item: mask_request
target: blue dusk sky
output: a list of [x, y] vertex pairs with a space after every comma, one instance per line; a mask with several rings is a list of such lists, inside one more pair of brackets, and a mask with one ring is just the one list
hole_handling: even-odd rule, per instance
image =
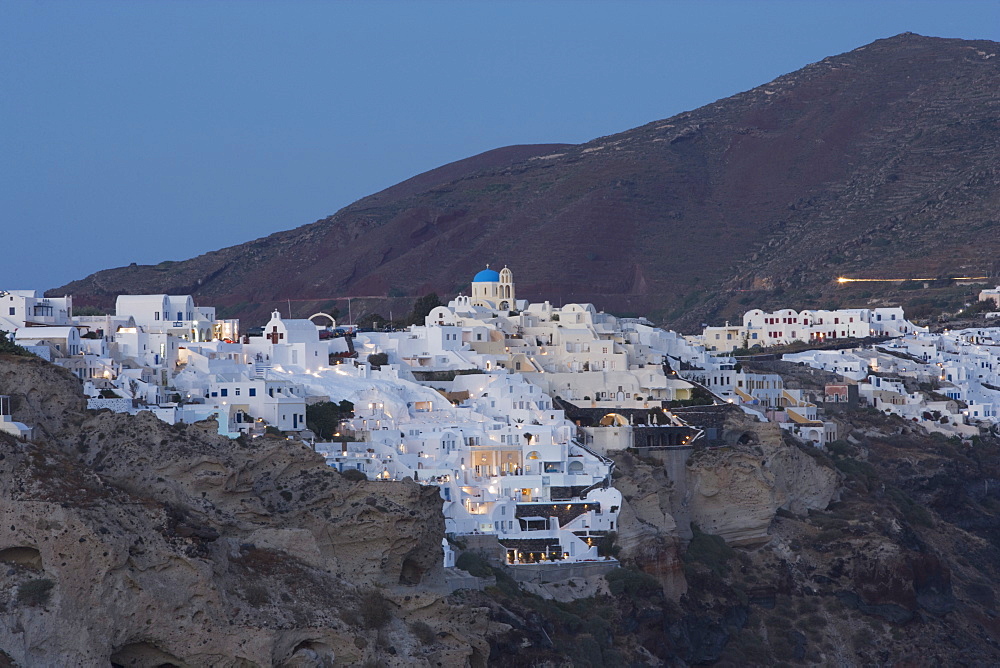
[[532, 2], [184, 2], [49, 2], [9, 0], [0, 9], [0, 289], [50, 289], [104, 268], [182, 259], [322, 219], [355, 200], [434, 167], [503, 145], [586, 141], [689, 110], [748, 89], [823, 58], [906, 31], [935, 36], [1000, 41], [1000, 2], [890, 2], [866, 1]]

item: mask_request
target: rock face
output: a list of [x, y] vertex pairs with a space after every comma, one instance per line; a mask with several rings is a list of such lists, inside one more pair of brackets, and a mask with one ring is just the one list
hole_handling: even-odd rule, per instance
[[[507, 264], [514, 270], [519, 295], [537, 301], [560, 294], [563, 302], [592, 302], [602, 309], [637, 312], [684, 329], [741, 315], [749, 306], [826, 308], [837, 301], [860, 307], [870, 297], [864, 284], [836, 284], [835, 277], [998, 276], [1000, 245], [996, 212], [1000, 204], [1000, 126], [995, 115], [1000, 76], [1000, 44], [903, 34], [822, 60], [756, 88], [676, 116], [582, 144], [506, 147], [438, 168], [356, 202], [324, 220], [180, 262], [109, 269], [51, 291], [109, 305], [122, 292], [194, 294], [231, 309], [234, 316], [264, 318], [276, 302], [298, 298], [299, 318], [331, 305], [336, 297], [400, 294], [410, 297], [396, 302], [370, 301], [366, 309], [404, 311], [416, 295], [454, 295], [485, 262]], [[916, 305], [927, 293], [902, 290], [892, 297]], [[283, 281], [269, 281], [265, 269], [281, 266]], [[895, 288], [882, 283], [882, 297]]]
[[[723, 432], [730, 435], [734, 445], [711, 449], [654, 453], [645, 461], [627, 453], [616, 453], [617, 475], [615, 482], [625, 498], [619, 521], [618, 542], [623, 560], [658, 578], [668, 596], [676, 599], [688, 589], [680, 555], [684, 544], [692, 537], [691, 524], [697, 525], [701, 531], [721, 537], [728, 545], [756, 545], [770, 541], [769, 530], [779, 509], [798, 514], [824, 509], [840, 496], [842, 476], [830, 463], [811, 456], [784, 437], [778, 424], [755, 422], [736, 408], [724, 413]], [[671, 481], [666, 470], [681, 471], [681, 477]], [[677, 457], [686, 458], [686, 466], [678, 466]]]
[[621, 549], [619, 557], [624, 562], [634, 564], [659, 580], [668, 596], [676, 599], [687, 590], [680, 558], [681, 541], [671, 499], [674, 483], [667, 478], [663, 467], [654, 463], [644, 463], [629, 453], [615, 453], [616, 471], [615, 485], [623, 493], [623, 503], [619, 515], [618, 544]]
[[[475, 637], [473, 620], [440, 623], [451, 614], [433, 585], [440, 572], [443, 520], [436, 491], [413, 483], [349, 482], [324, 464], [323, 459], [301, 443], [272, 438], [235, 442], [194, 426], [169, 426], [146, 412], [136, 416], [86, 411], [75, 377], [36, 358], [0, 358], [0, 393], [12, 395], [14, 418], [37, 428], [35, 442], [21, 442], [0, 434], [0, 567], [0, 646], [18, 665], [202, 665], [206, 666], [327, 665], [377, 661], [398, 665], [452, 665], [486, 657], [485, 640]], [[434, 628], [418, 640], [407, 622], [426, 617]]]
[[730, 411], [726, 421], [726, 430], [747, 439], [744, 444], [700, 452], [688, 462], [690, 517], [703, 531], [720, 536], [732, 545], [749, 544], [768, 541], [767, 530], [779, 507], [797, 514], [824, 509], [838, 497], [841, 476], [830, 464], [824, 465], [787, 441], [777, 423], [756, 423], [738, 411]]
[[[493, 588], [444, 596], [437, 584], [441, 528], [440, 503], [430, 491], [408, 483], [348, 482], [301, 444], [283, 440], [230, 441], [212, 434], [212, 425], [171, 427], [150, 418], [87, 412], [73, 376], [38, 359], [0, 357], [0, 393], [13, 395], [15, 418], [37, 428], [34, 442], [0, 436], [0, 665], [241, 666], [385, 665], [389, 666], [582, 665], [663, 665], [886, 664], [997, 665], [1000, 661], [997, 609], [1000, 441], [985, 436], [973, 447], [924, 434], [908, 423], [860, 408], [837, 415], [849, 437], [823, 455], [787, 442], [769, 425], [749, 421], [736, 409], [722, 415], [719, 425], [733, 444], [692, 456], [687, 466], [619, 452], [615, 483], [627, 498], [620, 517], [619, 543], [623, 565], [600, 583], [568, 584], [550, 601], [521, 592], [501, 571]], [[682, 530], [693, 522], [703, 525], [689, 542]], [[596, 592], [585, 600], [565, 601], [581, 593]]]

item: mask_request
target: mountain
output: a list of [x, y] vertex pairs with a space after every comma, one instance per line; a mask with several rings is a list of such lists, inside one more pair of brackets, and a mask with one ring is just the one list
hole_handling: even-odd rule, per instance
[[486, 263], [511, 266], [521, 298], [587, 302], [618, 313], [640, 313], [675, 327], [690, 329], [703, 321], [737, 317], [748, 308], [862, 306], [877, 299], [870, 283], [837, 284], [836, 277], [939, 279], [913, 285], [879, 284], [878, 294], [919, 308], [948, 307], [966, 298], [966, 288], [953, 285], [953, 277], [984, 276], [995, 283], [1000, 265], [1000, 43], [924, 37], [906, 33], [819, 61], [764, 85], [677, 116], [578, 145], [512, 146], [440, 167], [358, 201], [324, 220], [184, 261], [104, 270], [50, 292], [76, 295], [79, 303], [107, 304], [119, 293], [190, 293], [224, 307], [229, 315], [257, 317], [288, 299], [297, 299], [296, 312], [331, 307], [342, 297], [376, 297], [358, 309], [404, 311], [412, 298], [433, 291], [445, 297], [467, 288], [470, 277]]

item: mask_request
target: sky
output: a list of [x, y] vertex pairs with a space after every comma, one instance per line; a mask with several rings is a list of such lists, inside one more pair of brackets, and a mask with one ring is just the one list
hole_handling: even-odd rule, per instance
[[1000, 41], [1000, 2], [990, 0], [922, 2], [793, 0], [666, 2], [520, 0], [512, 2], [317, 2], [181, 1], [48, 2], [0, 1], [0, 289], [50, 289], [105, 268], [183, 259], [319, 220], [358, 199], [440, 165], [501, 146], [534, 143], [580, 143], [680, 113], [751, 88], [816, 61], [901, 32]]

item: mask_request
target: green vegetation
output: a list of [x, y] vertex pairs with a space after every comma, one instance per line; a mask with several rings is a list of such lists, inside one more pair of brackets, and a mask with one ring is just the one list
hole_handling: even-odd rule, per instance
[[369, 313], [358, 318], [355, 324], [360, 329], [382, 329], [390, 322], [383, 316], [377, 313]]
[[441, 301], [436, 293], [433, 292], [417, 299], [414, 304], [411, 312], [407, 318], [406, 324], [412, 324], [423, 325], [426, 317], [435, 308], [442, 305]]
[[109, 314], [109, 310], [96, 307], [97, 306], [81, 306], [79, 307], [74, 307], [73, 312], [73, 316], [101, 316]]
[[352, 482], [357, 482], [367, 480], [366, 474], [361, 471], [357, 469], [347, 469], [342, 472], [342, 476], [346, 479]]
[[352, 402], [345, 400], [338, 403], [326, 402], [306, 406], [306, 423], [308, 428], [315, 433], [319, 439], [332, 439], [338, 431], [341, 421], [353, 417], [354, 406]]
[[0, 354], [8, 354], [22, 356], [28, 356], [32, 354], [24, 348], [11, 341], [9, 337], [9, 333], [3, 330], [0, 330]]
[[467, 572], [473, 576], [487, 578], [495, 575], [492, 568], [483, 556], [476, 552], [467, 551], [460, 554], [456, 560], [456, 567]]
[[707, 567], [717, 576], [722, 576], [728, 572], [727, 562], [736, 555], [735, 551], [726, 544], [725, 540], [718, 536], [702, 532], [696, 524], [691, 524], [693, 536], [683, 557], [684, 561], [688, 563], [700, 563]]
[[387, 353], [383, 352], [368, 355], [367, 362], [375, 369], [380, 369], [380, 367], [389, 363], [389, 359]]
[[630, 568], [623, 567], [610, 572], [605, 575], [605, 579], [608, 583], [609, 591], [616, 596], [624, 595], [630, 598], [643, 598], [656, 595], [661, 589], [659, 582], [647, 573]]
[[899, 488], [891, 485], [886, 485], [886, 494], [894, 503], [899, 511], [907, 521], [913, 524], [925, 527], [932, 527], [933, 523], [931, 514], [927, 509], [920, 505]]

